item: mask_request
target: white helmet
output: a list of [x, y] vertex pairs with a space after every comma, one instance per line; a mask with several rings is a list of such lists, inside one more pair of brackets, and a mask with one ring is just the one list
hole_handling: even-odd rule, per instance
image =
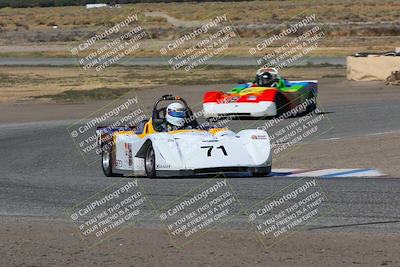
[[280, 79], [277, 69], [268, 67], [261, 67], [257, 72], [256, 79], [256, 83], [260, 86], [271, 86], [275, 83]]
[[166, 108], [166, 118], [167, 122], [175, 126], [181, 127], [183, 126], [185, 122], [186, 112], [185, 106], [183, 104], [176, 102], [172, 103]]
[[278, 75], [278, 70], [275, 68], [264, 66], [262, 68], [258, 69], [256, 74], [259, 75], [263, 74], [263, 73], [267, 72], [273, 75], [278, 76], [279, 74]]

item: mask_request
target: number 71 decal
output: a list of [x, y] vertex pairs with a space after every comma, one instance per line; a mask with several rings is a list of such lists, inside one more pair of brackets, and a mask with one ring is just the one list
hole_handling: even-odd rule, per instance
[[[212, 149], [213, 151], [214, 146], [202, 146], [201, 148], [209, 149], [207, 151], [207, 156], [210, 157], [211, 157]], [[228, 155], [226, 151], [226, 150], [223, 145], [216, 147], [216, 149], [221, 149], [225, 157], [226, 156]]]

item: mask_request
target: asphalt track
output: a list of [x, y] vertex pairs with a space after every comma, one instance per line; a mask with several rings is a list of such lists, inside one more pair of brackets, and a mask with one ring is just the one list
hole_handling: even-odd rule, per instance
[[[88, 167], [80, 156], [67, 133], [66, 127], [79, 118], [89, 114], [88, 110], [98, 105], [93, 103], [80, 109], [75, 105], [62, 107], [57, 111], [55, 106], [38, 106], [45, 114], [40, 115], [41, 111], [35, 110], [35, 105], [29, 106], [33, 114], [40, 114], [28, 122], [21, 119], [12, 124], [7, 112], [3, 112], [0, 128], [1, 164], [0, 193], [0, 221], [55, 221], [70, 222], [66, 210], [116, 182], [116, 179], [105, 178], [98, 163]], [[334, 127], [311, 142], [317, 144], [339, 139], [350, 140], [354, 137], [361, 136], [385, 135], [389, 132], [398, 136], [400, 129], [399, 87], [385, 87], [378, 83], [366, 83], [361, 85], [337, 79], [326, 79], [321, 82], [319, 101]], [[392, 173], [386, 178], [367, 178], [317, 179], [333, 208], [331, 212], [308, 227], [314, 229], [340, 229], [346, 231], [362, 230], [391, 232], [400, 230], [400, 173]], [[259, 201], [295, 182], [299, 178], [269, 177], [254, 178], [250, 177], [237, 177], [228, 179], [245, 208], [249, 208]], [[138, 178], [140, 183], [156, 207], [164, 205], [204, 182], [204, 179], [197, 178], [177, 179], [154, 179]], [[188, 98], [191, 104], [195, 104], [202, 92], [216, 86], [202, 87], [202, 91], [193, 89], [197, 86], [156, 89], [147, 92], [137, 92], [145, 107], [152, 106], [154, 97], [171, 90]], [[146, 220], [142, 223], [143, 227], [159, 227], [159, 221], [152, 207], [146, 206]], [[245, 216], [239, 216], [223, 227], [244, 229], [248, 227]], [[321, 149], [310, 152], [299, 153], [305, 160], [315, 154], [323, 156], [333, 152], [324, 150], [321, 144]], [[379, 161], [385, 161], [386, 153], [378, 149], [369, 167], [374, 168], [373, 163]], [[229, 126], [235, 130], [247, 125], [254, 125], [254, 121], [234, 121]], [[357, 155], [357, 151], [348, 151], [346, 162], [350, 165]], [[13, 112], [27, 108], [23, 106], [2, 106]], [[296, 161], [288, 161], [280, 167], [296, 168]], [[322, 162], [334, 168], [344, 168], [348, 166], [339, 166], [334, 162]], [[134, 178], [123, 178], [128, 181]], [[41, 121], [40, 116], [47, 119]], [[50, 115], [52, 108], [54, 115]], [[390, 138], [384, 142], [391, 142]]]

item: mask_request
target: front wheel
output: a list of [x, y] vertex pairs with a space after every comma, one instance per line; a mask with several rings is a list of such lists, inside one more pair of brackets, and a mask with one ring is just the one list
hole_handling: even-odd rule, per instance
[[252, 176], [257, 177], [261, 177], [268, 176], [271, 172], [271, 166], [267, 166], [269, 167], [258, 168], [254, 171], [252, 172]]
[[152, 145], [150, 145], [147, 150], [146, 152], [145, 159], [145, 168], [146, 174], [148, 178], [154, 178], [156, 177], [155, 158], [155, 154]]

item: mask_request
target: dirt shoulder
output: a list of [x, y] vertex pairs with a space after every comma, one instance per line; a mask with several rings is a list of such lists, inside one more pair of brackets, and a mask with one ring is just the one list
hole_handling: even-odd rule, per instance
[[[168, 66], [115, 66], [107, 68], [100, 73], [93, 69], [86, 71], [79, 67], [73, 66], [58, 67], [46, 66], [0, 66], [0, 84], [2, 88], [0, 92], [0, 103], [31, 102], [75, 102], [105, 100], [111, 100], [131, 90], [147, 90], [151, 88], [160, 88], [160, 92], [167, 86], [195, 85], [201, 93], [198, 98], [202, 100], [202, 93], [201, 88], [205, 85], [213, 85], [210, 90], [219, 84], [234, 84], [239, 80], [250, 80], [254, 78], [256, 69], [254, 66], [210, 66], [206, 69], [201, 69], [191, 72], [183, 70], [172, 71]], [[284, 77], [290, 79], [322, 79], [326, 77], [339, 77], [343, 79], [346, 75], [346, 69], [342, 67], [301, 67], [289, 68], [281, 72]], [[156, 71], [157, 76], [153, 76]]]
[[267, 249], [257, 240], [252, 232], [232, 231], [217, 231], [209, 232], [202, 238], [182, 249], [178, 250], [171, 245], [168, 237], [164, 230], [127, 228], [108, 240], [91, 249], [85, 248], [75, 228], [68, 224], [30, 223], [26, 224], [19, 223], [15, 224], [0, 224], [2, 264], [6, 266], [92, 266], [96, 265], [147, 266], [283, 266], [321, 266], [322, 261], [324, 266], [348, 266], [352, 265], [373, 266], [385, 265], [397, 267], [400, 263], [398, 253], [400, 249], [399, 236], [382, 234], [358, 233], [328, 233], [317, 231], [309, 231], [298, 233], [273, 247]]

